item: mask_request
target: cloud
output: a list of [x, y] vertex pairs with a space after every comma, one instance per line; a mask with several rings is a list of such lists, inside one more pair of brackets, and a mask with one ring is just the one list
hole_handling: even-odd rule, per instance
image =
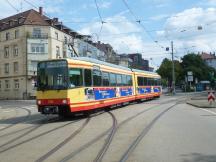
[[[138, 35], [137, 33], [141, 32], [141, 28], [135, 24], [129, 21], [126, 17], [121, 15], [122, 14], [118, 14], [118, 15], [104, 19], [104, 22], [109, 22], [104, 24], [103, 23], [103, 28], [101, 34], [99, 32], [101, 27], [101, 23], [97, 22], [92, 23], [85, 26], [80, 30], [81, 33], [86, 34], [90, 34], [96, 33], [100, 37], [98, 38], [104, 42], [110, 43], [114, 48], [116, 50], [120, 53], [130, 52], [134, 52], [139, 51], [143, 49], [143, 40], [139, 33]], [[109, 23], [111, 21], [117, 23]]]
[[[96, 1], [99, 8], [100, 9], [109, 9], [111, 7], [112, 3], [110, 1], [106, 1], [102, 0], [104, 1], [97, 1], [99, 0]], [[83, 9], [96, 8], [96, 6], [95, 2], [93, 3], [83, 3], [81, 7]]]
[[[165, 37], [169, 39], [174, 41], [176, 49], [177, 49], [178, 53], [178, 55], [182, 55], [185, 54], [185, 51], [193, 51], [197, 52], [200, 51], [204, 51], [209, 52], [216, 51], [216, 44], [215, 40], [216, 32], [216, 8], [190, 8], [192, 9], [187, 9], [168, 18], [165, 23], [164, 26], [164, 30], [158, 31], [156, 32], [157, 36], [162, 37], [160, 38]], [[202, 30], [198, 30], [198, 26], [202, 26]]]

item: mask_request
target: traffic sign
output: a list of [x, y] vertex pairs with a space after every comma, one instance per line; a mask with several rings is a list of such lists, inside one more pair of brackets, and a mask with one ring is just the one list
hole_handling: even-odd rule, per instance
[[209, 101], [211, 105], [214, 100], [215, 102], [215, 97], [214, 93], [216, 92], [212, 91], [214, 92], [208, 92], [208, 103]]
[[188, 71], [187, 74], [189, 76], [193, 75], [193, 72], [192, 71]]
[[188, 77], [188, 81], [191, 82], [193, 81], [193, 76], [191, 75], [189, 76]]

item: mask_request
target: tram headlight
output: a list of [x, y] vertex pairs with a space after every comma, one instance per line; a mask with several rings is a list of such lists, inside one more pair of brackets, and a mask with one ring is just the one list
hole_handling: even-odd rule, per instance
[[67, 100], [65, 99], [63, 99], [62, 102], [63, 104], [67, 104]]
[[38, 100], [37, 103], [39, 106], [41, 104], [41, 100]]

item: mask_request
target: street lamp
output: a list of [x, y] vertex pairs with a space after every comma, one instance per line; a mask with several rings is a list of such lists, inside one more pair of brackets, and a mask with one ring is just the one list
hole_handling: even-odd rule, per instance
[[[172, 86], [173, 92], [172, 90], [173, 96], [176, 92], [175, 87], [175, 72], [174, 59], [173, 45], [173, 41], [171, 41], [171, 48], [172, 62]], [[166, 51], [169, 51], [169, 47], [166, 47]]]

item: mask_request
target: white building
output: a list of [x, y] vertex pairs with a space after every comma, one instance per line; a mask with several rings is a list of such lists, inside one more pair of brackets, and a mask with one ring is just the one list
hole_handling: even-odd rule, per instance
[[35, 90], [34, 86], [36, 75], [37, 65], [38, 61], [47, 59], [62, 58], [73, 57], [76, 52], [78, 56], [82, 56], [95, 57], [99, 55], [103, 55], [103, 53], [84, 40], [83, 41], [83, 36], [63, 25], [57, 18], [51, 19], [43, 15], [42, 7], [38, 12], [32, 9], [0, 20], [0, 89], [0, 99], [20, 99], [35, 98]]

